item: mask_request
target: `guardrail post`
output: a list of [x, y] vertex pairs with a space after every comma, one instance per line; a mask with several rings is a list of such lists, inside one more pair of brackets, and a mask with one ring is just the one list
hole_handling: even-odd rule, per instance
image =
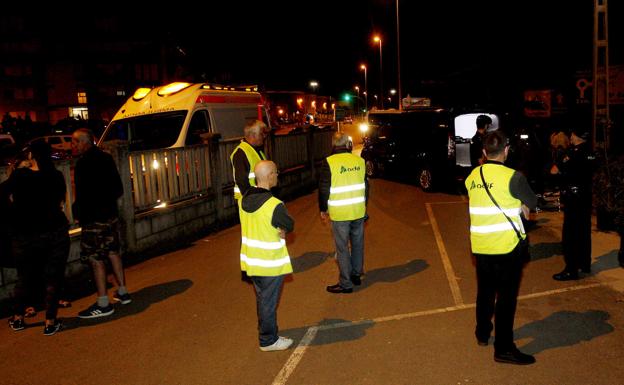
[[224, 179], [219, 166], [221, 161], [220, 158], [220, 148], [219, 141], [222, 136], [218, 133], [213, 133], [208, 137], [209, 149], [209, 162], [211, 181], [211, 185], [215, 195], [215, 201], [217, 222], [222, 222], [224, 219], [224, 206], [223, 187]]
[[136, 248], [135, 215], [135, 210], [132, 192], [132, 176], [130, 170], [128, 145], [124, 143], [107, 146], [106, 150], [110, 152], [117, 166], [121, 178], [123, 189], [123, 194], [121, 198], [118, 202], [118, 207], [120, 214], [120, 220], [121, 246], [123, 251], [130, 252], [134, 252]]
[[316, 179], [315, 166], [315, 157], [314, 134], [314, 129], [309, 129], [306, 136], [307, 148], [307, 158], [308, 156], [307, 162], [310, 173], [312, 179]]

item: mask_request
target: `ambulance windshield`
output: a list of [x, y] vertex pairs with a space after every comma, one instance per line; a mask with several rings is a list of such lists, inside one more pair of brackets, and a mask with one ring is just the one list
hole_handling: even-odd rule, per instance
[[129, 146], [129, 151], [136, 151], [156, 149], [169, 147], [175, 144], [181, 132], [187, 111], [175, 111], [166, 113], [145, 115], [114, 121], [112, 122], [103, 135], [102, 142], [118, 140], [127, 141]]

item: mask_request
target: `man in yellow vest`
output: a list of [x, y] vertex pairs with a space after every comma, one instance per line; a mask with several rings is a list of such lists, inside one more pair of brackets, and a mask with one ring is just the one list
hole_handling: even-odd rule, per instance
[[[264, 139], [267, 133], [267, 126], [261, 120], [252, 120], [247, 123], [244, 128], [244, 138], [234, 150], [230, 156], [233, 169], [234, 184], [234, 197], [238, 203], [242, 197], [251, 187], [256, 186], [256, 180], [254, 170], [257, 163], [267, 158], [263, 152], [264, 146]], [[241, 280], [248, 283], [252, 283], [244, 271], [241, 274]]]
[[242, 197], [249, 188], [256, 185], [254, 171], [255, 165], [262, 160], [267, 159], [263, 151], [264, 147], [264, 139], [267, 133], [267, 128], [266, 124], [259, 120], [253, 120], [246, 124], [244, 128], [244, 138], [239, 145], [235, 148], [230, 157], [233, 169], [234, 180], [235, 184], [234, 189], [234, 197], [238, 200]]
[[319, 205], [321, 221], [331, 220], [336, 248], [339, 271], [339, 281], [336, 285], [327, 286], [326, 290], [331, 293], [353, 293], [353, 285], [360, 285], [363, 271], [364, 247], [364, 223], [366, 218], [366, 202], [368, 194], [368, 186], [365, 174], [365, 164], [362, 158], [351, 153], [348, 136], [343, 133], [337, 132], [333, 137], [334, 153], [326, 159], [320, 171], [319, 186]]
[[270, 189], [277, 185], [277, 178], [278, 172], [275, 163], [268, 161], [259, 161], [254, 169], [257, 186], [251, 187], [239, 202], [239, 209], [242, 237], [240, 257], [241, 270], [246, 272], [253, 282], [256, 294], [260, 351], [267, 351], [285, 350], [293, 343], [292, 339], [278, 336], [278, 330], [276, 312], [278, 302], [285, 275], [293, 272], [291, 263], [285, 241], [285, 234], [294, 229], [294, 221], [289, 215], [283, 202], [272, 196]]
[[487, 134], [483, 142], [483, 153], [487, 159], [484, 164], [475, 168], [468, 177], [465, 182], [469, 197], [470, 229], [471, 249], [476, 258], [477, 282], [476, 318], [477, 322], [475, 334], [479, 345], [486, 346], [493, 328], [492, 318], [495, 314], [495, 324], [494, 359], [498, 362], [523, 365], [535, 363], [535, 358], [519, 351], [514, 344], [513, 329], [517, 298], [524, 261], [520, 252], [520, 237], [525, 240], [526, 236], [520, 215], [528, 216], [530, 209], [535, 209], [537, 199], [524, 176], [503, 164], [507, 157], [509, 148], [506, 136], [498, 130]]

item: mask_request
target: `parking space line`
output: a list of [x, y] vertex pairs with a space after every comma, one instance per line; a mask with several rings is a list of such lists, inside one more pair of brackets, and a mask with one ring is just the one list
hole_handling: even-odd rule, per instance
[[[415, 318], [423, 316], [445, 313], [477, 307], [475, 303], [454, 306], [400, 314], [389, 316], [384, 316], [371, 319], [366, 319], [355, 321], [349, 321], [326, 325], [314, 326], [310, 327], [298, 345], [273, 381], [272, 385], [284, 385], [301, 360], [308, 347], [311, 345], [319, 330], [328, 330], [358, 326], [364, 324], [375, 324], [384, 322]], [[524, 300], [548, 296], [573, 291], [588, 289], [601, 286], [606, 286], [608, 283], [589, 283], [591, 284], [573, 286], [519, 296], [517, 300]]]
[[281, 385], [285, 384], [291, 374], [297, 366], [299, 362], [303, 356], [308, 347], [311, 343], [315, 337], [319, 329], [316, 325], [308, 329], [306, 333], [285, 364], [273, 381], [272, 385]]
[[425, 203], [429, 219], [440, 255], [451, 291], [455, 305], [458, 306], [463, 305], [464, 301], [463, 300], [455, 273], [449, 258], [436, 220], [430, 203]]

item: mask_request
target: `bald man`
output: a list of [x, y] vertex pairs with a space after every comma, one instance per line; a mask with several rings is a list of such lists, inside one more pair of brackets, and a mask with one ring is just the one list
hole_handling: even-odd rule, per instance
[[272, 351], [285, 350], [293, 343], [292, 339], [278, 336], [278, 331], [276, 311], [281, 289], [285, 275], [293, 272], [285, 240], [285, 234], [293, 230], [294, 226], [294, 221], [289, 215], [283, 202], [272, 196], [270, 189], [277, 185], [278, 171], [274, 162], [263, 160], [256, 164], [254, 170], [256, 185], [249, 188], [240, 201], [239, 210], [242, 236], [240, 258], [241, 270], [246, 272], [253, 282], [256, 294], [258, 320], [259, 344], [261, 351]]

